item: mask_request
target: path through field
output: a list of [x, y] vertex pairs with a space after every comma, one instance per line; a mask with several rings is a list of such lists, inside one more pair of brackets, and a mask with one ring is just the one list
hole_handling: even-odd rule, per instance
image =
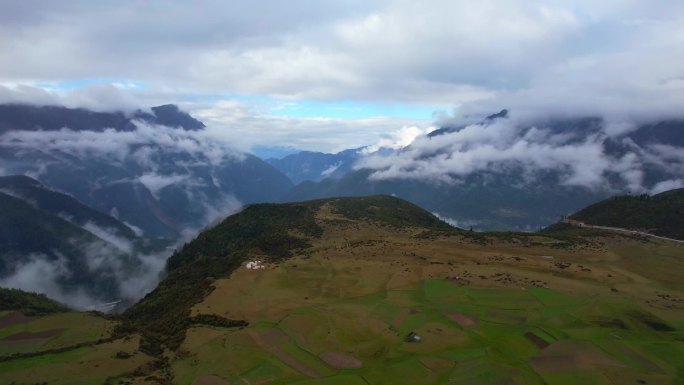
[[684, 243], [684, 240], [680, 240], [656, 235], [650, 233], [634, 230], [605, 226], [593, 225], [587, 224], [583, 222], [565, 218], [562, 222], [580, 227], [599, 229], [635, 235], [639, 235], [664, 240], [680, 243]]

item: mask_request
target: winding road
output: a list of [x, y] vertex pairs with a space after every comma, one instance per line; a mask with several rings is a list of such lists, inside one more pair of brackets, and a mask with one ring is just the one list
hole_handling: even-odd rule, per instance
[[598, 229], [617, 232], [629, 234], [634, 235], [639, 235], [662, 240], [670, 241], [678, 243], [684, 243], [684, 240], [675, 239], [656, 235], [649, 233], [640, 231], [614, 227], [603, 226], [587, 224], [583, 222], [566, 218], [562, 220], [562, 222], [576, 226], [581, 227]]

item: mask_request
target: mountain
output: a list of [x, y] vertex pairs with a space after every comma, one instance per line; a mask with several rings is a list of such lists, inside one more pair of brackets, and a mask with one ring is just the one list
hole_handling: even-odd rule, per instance
[[130, 113], [120, 112], [96, 112], [84, 109], [76, 109], [58, 106], [38, 106], [26, 104], [1, 104], [0, 109], [0, 134], [10, 131], [56, 131], [65, 128], [77, 131], [92, 131], [101, 132], [107, 129], [114, 129], [118, 131], [136, 131], [135, 120], [141, 120], [147, 123], [180, 128], [187, 130], [200, 130], [205, 127], [203, 123], [193, 118], [188, 114], [182, 111], [176, 105], [167, 105], [152, 107], [148, 113], [141, 110]]
[[39, 182], [29, 177], [21, 175], [0, 176], [0, 191], [28, 202], [38, 209], [60, 217], [80, 227], [90, 227], [93, 231], [98, 233], [109, 232], [114, 236], [123, 238], [129, 241], [134, 241], [138, 239], [133, 230], [111, 216], [91, 208], [81, 203], [71, 196], [48, 189]]
[[108, 302], [118, 302], [117, 309], [124, 309], [154, 287], [173, 241], [139, 237], [132, 229], [115, 218], [86, 206], [70, 196], [47, 188], [35, 180], [25, 176], [0, 176], [0, 209], [4, 215], [0, 218], [0, 285], [38, 292], [77, 308], [85, 308]]
[[534, 230], [555, 222], [562, 216], [620, 192], [661, 190], [665, 186], [681, 183], [681, 161], [677, 154], [684, 151], [684, 121], [667, 121], [645, 124], [624, 132], [608, 134], [606, 121], [596, 118], [544, 120], [522, 123], [510, 119], [508, 111], [504, 110], [477, 123], [466, 126], [445, 126], [415, 141], [404, 149], [384, 154], [372, 154], [356, 159], [356, 169], [339, 178], [330, 178], [315, 182], [304, 182], [296, 186], [284, 196], [283, 201], [298, 201], [337, 196], [359, 196], [371, 194], [389, 194], [406, 199], [463, 227], [473, 227], [479, 230]]
[[351, 171], [354, 164], [360, 155], [362, 148], [346, 150], [333, 154], [317, 152], [303, 151], [293, 154], [288, 155], [280, 159], [271, 158], [265, 160], [270, 164], [289, 177], [292, 182], [296, 185], [306, 181], [312, 181], [316, 182], [328, 178], [338, 179]]
[[629, 195], [612, 197], [585, 208], [571, 215], [569, 219], [593, 225], [621, 228], [645, 232], [666, 237], [684, 240], [684, 189], [675, 189], [650, 196], [645, 194], [636, 196]]
[[[682, 248], [669, 241], [579, 228], [574, 234], [508, 233], [478, 233], [452, 228], [413, 204], [388, 195], [356, 198], [337, 198], [296, 203], [251, 205], [206, 231], [177, 251], [167, 264], [167, 275], [160, 285], [122, 316], [105, 319], [83, 313], [79, 322], [68, 322], [79, 314], [67, 313], [26, 319], [11, 313], [12, 327], [0, 317], [0, 382], [19, 381], [69, 383], [80, 381], [162, 384], [224, 384], [244, 382], [266, 384], [440, 384], [447, 383], [556, 385], [583, 379], [605, 379], [613, 383], [661, 382], [675, 384], [681, 372], [681, 317], [684, 286], [679, 275], [684, 265]], [[12, 336], [12, 328], [50, 333], [54, 340], [38, 339], [32, 334]], [[11, 357], [12, 340], [22, 341], [23, 353]], [[47, 360], [64, 368], [58, 375]], [[60, 346], [60, 351], [48, 350], [51, 343]]]
[[191, 234], [245, 204], [277, 200], [293, 186], [286, 176], [259, 158], [233, 149], [224, 143], [211, 139], [204, 130], [204, 124], [172, 105], [154, 107], [148, 112], [100, 112], [51, 106], [1, 105], [0, 113], [0, 173], [29, 175], [51, 189], [65, 192], [90, 207], [111, 215], [148, 238], [161, 237], [174, 239]]
[[121, 300], [121, 293], [117, 274], [127, 274], [131, 277], [136, 276], [135, 271], [140, 268], [141, 262], [117, 246], [102, 239], [90, 232], [58, 216], [33, 206], [27, 202], [4, 193], [0, 193], [0, 209], [3, 214], [0, 218], [0, 285], [41, 291], [55, 299], [63, 300], [70, 298], [81, 307], [93, 305], [99, 301], [103, 302]]

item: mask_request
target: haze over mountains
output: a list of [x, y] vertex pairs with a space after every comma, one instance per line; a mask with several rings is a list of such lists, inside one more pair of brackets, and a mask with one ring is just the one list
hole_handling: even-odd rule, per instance
[[240, 209], [243, 204], [276, 200], [293, 185], [287, 177], [256, 157], [208, 139], [202, 135], [203, 124], [173, 106], [154, 107], [149, 112], [99, 112], [55, 106], [1, 105], [0, 110], [0, 168], [5, 177], [0, 178], [3, 210], [0, 280], [3, 285], [42, 292], [80, 309], [108, 301], [122, 301], [122, 306], [129, 305], [153, 288], [174, 245], [190, 238], [207, 225]]
[[23, 176], [0, 177], [0, 208], [3, 213], [0, 223], [0, 285], [44, 293], [55, 299], [79, 309], [87, 309], [98, 304], [110, 302], [120, 302], [120, 308], [128, 306], [155, 286], [169, 251], [167, 247], [173, 243], [167, 240], [141, 238], [126, 225], [114, 218], [84, 205], [72, 197], [46, 188], [33, 179]]
[[189, 235], [216, 219], [238, 209], [241, 204], [277, 199], [292, 186], [290, 180], [259, 159], [202, 136], [203, 124], [173, 106], [154, 107], [150, 112], [137, 111], [128, 115], [124, 112], [98, 113], [80, 109], [23, 105], [5, 105], [0, 116], [0, 126], [5, 128], [0, 141], [0, 157], [4, 174], [24, 174], [32, 176], [51, 188], [71, 194], [80, 201], [122, 220], [149, 237], [175, 237], [189, 231]]
[[[393, 195], [409, 200], [454, 225], [479, 230], [538, 230], [577, 210], [612, 195], [628, 193], [654, 193], [682, 186], [684, 165], [684, 122], [673, 120], [617, 125], [598, 118], [523, 119], [506, 110], [480, 119], [441, 121], [441, 127], [425, 135], [416, 135], [407, 145], [384, 148], [377, 145], [330, 154], [305, 152], [265, 161], [206, 135], [204, 124], [171, 104], [144, 111], [97, 112], [56, 106], [0, 105], [0, 158], [3, 175], [30, 175], [0, 179], [4, 203], [45, 241], [32, 246], [31, 231], [16, 227], [18, 238], [29, 236], [3, 252], [3, 284], [57, 294], [52, 296], [75, 305], [122, 299], [128, 304], [153, 286], [173, 245], [193, 237], [199, 230], [251, 203], [298, 201], [339, 196]], [[46, 280], [33, 279], [44, 271], [51, 271]]]
[[[684, 121], [677, 120], [615, 125], [598, 118], [579, 118], [528, 120], [509, 117], [505, 110], [474, 123], [445, 122], [444, 126], [426, 136], [417, 137], [409, 146], [393, 151], [383, 151], [359, 156], [350, 172], [320, 181], [320, 176], [297, 186], [287, 193], [285, 200], [301, 200], [338, 196], [356, 196], [374, 194], [395, 194], [457, 223], [483, 230], [531, 230], [552, 223], [561, 216], [575, 211], [593, 202], [618, 193], [658, 192], [684, 185], [682, 174], [684, 167]], [[302, 162], [302, 167], [311, 168], [307, 160]], [[294, 154], [283, 159], [297, 159]], [[284, 167], [272, 162], [283, 171]]]

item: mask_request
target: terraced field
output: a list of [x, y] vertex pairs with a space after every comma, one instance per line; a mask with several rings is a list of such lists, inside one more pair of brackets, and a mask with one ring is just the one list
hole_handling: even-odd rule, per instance
[[[464, 287], [446, 279], [427, 279], [417, 284], [364, 296], [291, 309], [286, 316], [236, 331], [226, 331], [204, 328], [192, 329], [183, 347], [194, 354], [176, 362], [174, 366], [179, 384], [192, 384], [196, 373], [213, 373], [233, 383], [401, 384], [579, 384], [671, 384], [684, 373], [684, 347], [681, 321], [665, 321], [646, 309], [610, 294], [587, 297], [570, 296], [550, 289], [532, 287], [514, 291], [509, 289]], [[419, 343], [406, 342], [404, 337], [412, 331], [423, 338]]]
[[[327, 221], [323, 238], [315, 241], [312, 252], [260, 270], [238, 269], [227, 279], [217, 280], [215, 291], [193, 309], [193, 314], [215, 314], [232, 319], [249, 319], [251, 326], [238, 330], [204, 327], [191, 328], [172, 365], [177, 384], [199, 384], [207, 373], [228, 384], [636, 384], [676, 384], [684, 382], [684, 299], [676, 268], [683, 272], [684, 246], [622, 237], [595, 238], [579, 247], [558, 247], [551, 237], [492, 238], [485, 248], [476, 240], [450, 236], [425, 238], [420, 232]], [[406, 342], [406, 337], [413, 332], [422, 338], [420, 342]]]
[[259, 206], [251, 213], [248, 209], [207, 232], [172, 258], [175, 267], [155, 291], [121, 317], [123, 324], [90, 314], [59, 313], [35, 319], [11, 313], [0, 314], [0, 383], [219, 385], [400, 385], [461, 384], [472, 385], [666, 385], [684, 384], [684, 244], [563, 225], [545, 234], [479, 234], [446, 228], [427, 214], [387, 197], [315, 202], [285, 206]]
[[117, 384], [117, 379], [129, 375], [137, 369], [153, 362], [152, 358], [138, 351], [139, 338], [134, 336], [118, 339], [112, 338], [112, 331], [118, 323], [95, 315], [74, 312], [58, 313], [37, 317], [28, 317], [16, 312], [1, 312], [0, 317], [0, 384], [34, 384], [38, 383], [80, 385], [102, 384], [108, 382]]

